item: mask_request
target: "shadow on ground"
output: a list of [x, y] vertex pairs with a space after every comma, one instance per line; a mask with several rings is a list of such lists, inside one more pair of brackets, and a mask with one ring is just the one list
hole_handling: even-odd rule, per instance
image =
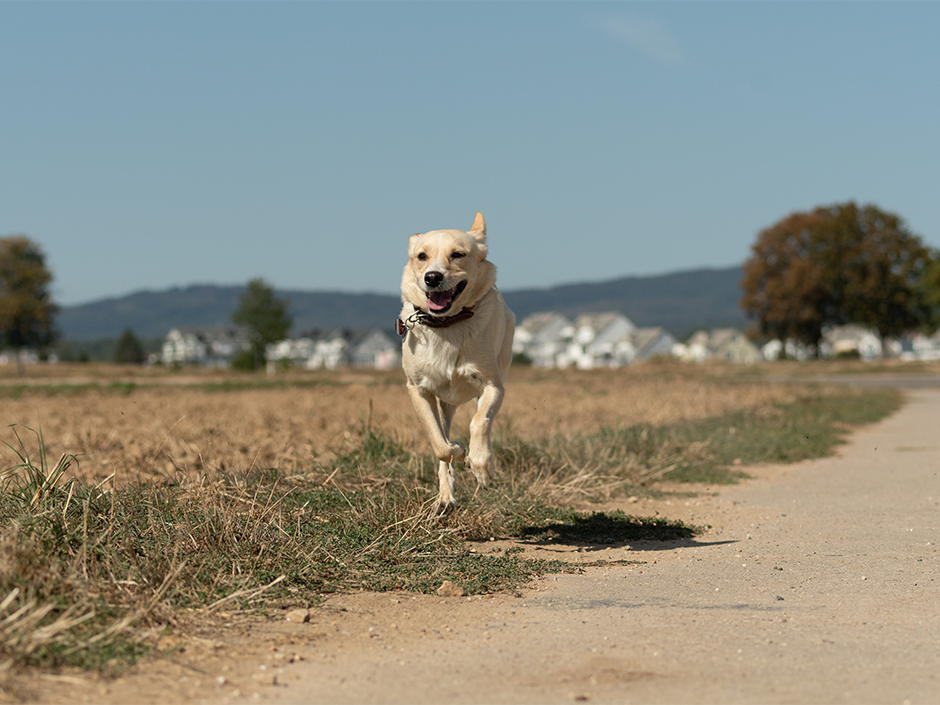
[[[691, 526], [683, 522], [654, 517], [636, 517], [617, 510], [612, 512], [596, 512], [586, 515], [573, 513], [562, 518], [538, 523], [521, 529], [517, 536], [524, 541], [541, 544], [558, 544], [605, 547], [629, 544], [637, 550], [661, 550], [684, 546], [700, 546], [713, 544], [694, 541], [694, 537], [703, 531], [703, 527]], [[645, 544], [669, 541], [669, 546]]]

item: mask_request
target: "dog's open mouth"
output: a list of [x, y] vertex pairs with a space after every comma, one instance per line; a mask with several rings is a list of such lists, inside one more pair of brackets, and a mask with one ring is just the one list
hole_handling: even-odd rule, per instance
[[427, 301], [430, 312], [436, 314], [441, 314], [445, 313], [451, 308], [453, 301], [459, 297], [467, 285], [467, 281], [462, 281], [457, 286], [452, 289], [444, 291], [435, 291], [427, 292]]

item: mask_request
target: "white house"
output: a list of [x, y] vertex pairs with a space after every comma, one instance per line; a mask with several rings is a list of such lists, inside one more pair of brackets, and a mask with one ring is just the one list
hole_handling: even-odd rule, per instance
[[907, 361], [914, 360], [940, 360], [940, 329], [931, 336], [918, 333], [910, 336], [901, 342], [901, 349], [900, 358]]
[[235, 327], [216, 327], [214, 328], [174, 328], [168, 334], [162, 346], [160, 360], [166, 365], [197, 365], [223, 367], [230, 365], [232, 360], [239, 352], [251, 349], [247, 329]]
[[753, 364], [764, 360], [761, 350], [745, 336], [742, 331], [732, 328], [722, 328], [708, 331], [702, 330], [696, 332], [683, 344], [675, 345], [672, 353], [681, 360], [688, 362], [702, 362], [709, 359], [715, 359], [744, 364]]
[[636, 352], [629, 335], [637, 328], [629, 319], [617, 312], [594, 314], [582, 314], [575, 319], [574, 323], [560, 332], [567, 343], [565, 350], [558, 355], [557, 361], [559, 368], [574, 365], [581, 369], [589, 369], [597, 367], [617, 367], [632, 362]]
[[351, 364], [356, 367], [366, 367], [385, 370], [394, 368], [400, 365], [401, 359], [401, 343], [399, 339], [388, 335], [381, 328], [373, 328], [358, 332], [351, 341]]
[[646, 327], [637, 329], [631, 334], [631, 340], [634, 347], [636, 360], [648, 360], [652, 358], [671, 356], [674, 347], [678, 341], [667, 331], [661, 327]]
[[789, 338], [786, 341], [772, 340], [763, 345], [760, 349], [765, 360], [772, 361], [779, 360], [784, 351], [787, 359], [803, 361], [810, 359], [815, 354], [812, 348]]
[[827, 328], [823, 332], [823, 339], [820, 346], [821, 355], [827, 357], [836, 357], [847, 354], [857, 354], [860, 359], [867, 361], [883, 358], [883, 355], [898, 357], [902, 352], [902, 345], [898, 340], [889, 339], [885, 341], [888, 350], [883, 350], [882, 340], [876, 330], [868, 329], [855, 324]]
[[268, 361], [289, 361], [292, 365], [311, 369], [325, 368], [330, 369], [351, 366], [390, 369], [400, 364], [401, 347], [399, 342], [377, 328], [354, 330], [339, 328], [327, 330], [314, 330], [298, 339], [285, 340], [268, 347]]
[[513, 344], [513, 352], [517, 354], [524, 354], [531, 359], [535, 366], [548, 368], [556, 366], [558, 355], [564, 350], [565, 342], [562, 331], [571, 326], [571, 321], [561, 314], [554, 312], [543, 312], [530, 315], [516, 328]]

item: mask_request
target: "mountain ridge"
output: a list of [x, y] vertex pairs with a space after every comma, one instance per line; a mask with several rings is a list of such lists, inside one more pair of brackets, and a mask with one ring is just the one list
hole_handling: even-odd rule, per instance
[[[588, 312], [619, 311], [639, 326], [662, 326], [681, 338], [696, 329], [727, 326], [744, 327], [746, 319], [739, 306], [741, 266], [724, 268], [704, 268], [657, 275], [629, 276], [605, 281], [564, 284], [546, 287], [502, 291], [503, 295], [519, 322], [534, 312], [554, 310], [571, 317]], [[245, 285], [194, 284], [162, 290], [144, 290], [60, 308], [57, 324], [63, 337], [72, 340], [87, 340], [116, 337], [128, 327], [141, 337], [163, 337], [171, 328], [229, 326]], [[314, 329], [377, 327], [392, 329], [401, 308], [400, 297], [389, 294], [275, 289], [275, 295], [289, 302], [288, 310], [294, 321], [294, 335]]]

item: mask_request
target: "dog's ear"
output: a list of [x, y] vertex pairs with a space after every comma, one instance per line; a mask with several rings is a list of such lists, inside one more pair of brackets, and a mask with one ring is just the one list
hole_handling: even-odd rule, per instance
[[418, 233], [409, 238], [408, 254], [409, 258], [413, 257], [415, 253], [415, 249], [416, 245], [422, 234]]
[[478, 239], [485, 240], [486, 232], [486, 226], [484, 218], [481, 212], [477, 212], [470, 230], [468, 232], [478, 238]]
[[486, 234], [486, 226], [484, 218], [481, 212], [477, 212], [470, 230], [468, 232], [476, 241], [479, 254], [481, 260], [485, 259], [487, 255]]

